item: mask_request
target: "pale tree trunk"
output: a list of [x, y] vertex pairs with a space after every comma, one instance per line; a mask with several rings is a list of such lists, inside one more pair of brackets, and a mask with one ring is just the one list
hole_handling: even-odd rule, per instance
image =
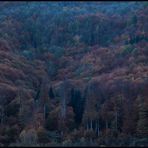
[[96, 123], [96, 131], [98, 137], [100, 133], [99, 124], [99, 118]]
[[[66, 114], [66, 102], [65, 95], [64, 96], [62, 100], [61, 108], [61, 112], [62, 118], [65, 118]], [[65, 92], [63, 93], [65, 94]]]
[[67, 85], [68, 82], [66, 78], [65, 78], [61, 87], [61, 91], [60, 89], [61, 93], [60, 91], [61, 96], [60, 94], [61, 99], [60, 104], [61, 109], [60, 114], [60, 120], [61, 124], [60, 122], [61, 126], [60, 124], [61, 128], [61, 132], [62, 130], [61, 134], [64, 135], [66, 131], [65, 130], [65, 125], [66, 117], [67, 105], [66, 107], [67, 104], [66, 103], [68, 95], [67, 89], [68, 87], [68, 83]]
[[98, 120], [98, 124], [97, 133], [98, 137], [100, 134], [100, 125]]

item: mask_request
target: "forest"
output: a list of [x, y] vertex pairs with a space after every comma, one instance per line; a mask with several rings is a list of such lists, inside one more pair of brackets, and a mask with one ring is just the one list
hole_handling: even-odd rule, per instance
[[119, 2], [91, 1], [93, 2], [73, 1], [41, 1], [37, 2], [33, 1], [1, 1], [0, 4], [0, 147], [7, 146], [5, 147], [18, 146], [16, 147], [43, 146], [82, 146], [117, 147], [148, 146], [148, 2], [144, 1]]

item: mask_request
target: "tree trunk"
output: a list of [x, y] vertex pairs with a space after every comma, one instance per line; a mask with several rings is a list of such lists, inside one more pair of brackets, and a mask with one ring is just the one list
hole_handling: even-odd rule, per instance
[[44, 103], [43, 112], [44, 116], [44, 120], [45, 122], [46, 114], [46, 107]]
[[92, 123], [92, 118], [90, 121], [90, 129], [93, 130]]
[[64, 118], [65, 118], [66, 114], [66, 104], [65, 95], [62, 100], [61, 107], [61, 117]]
[[89, 119], [87, 122], [87, 132], [89, 129]]
[[4, 112], [4, 106], [2, 104], [1, 109], [1, 126], [4, 122], [4, 115], [5, 117]]
[[98, 121], [96, 123], [96, 131], [98, 137], [100, 133], [99, 124], [99, 118]]
[[108, 121], [106, 119], [106, 131], [108, 128]]
[[118, 123], [117, 125], [118, 121], [118, 114], [116, 110], [115, 115], [115, 127], [117, 132], [118, 128]]

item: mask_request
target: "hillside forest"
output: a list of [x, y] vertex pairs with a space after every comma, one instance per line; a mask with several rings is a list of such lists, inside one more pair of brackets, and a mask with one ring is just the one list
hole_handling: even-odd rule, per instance
[[148, 146], [148, 3], [143, 1], [121, 2], [110, 2], [96, 1], [92, 2], [76, 1], [75, 2], [69, 1], [41, 1], [37, 2], [33, 1], [17, 1], [13, 2], [7, 1], [1, 1], [0, 4], [0, 146], [98, 146], [102, 147], [109, 146]]

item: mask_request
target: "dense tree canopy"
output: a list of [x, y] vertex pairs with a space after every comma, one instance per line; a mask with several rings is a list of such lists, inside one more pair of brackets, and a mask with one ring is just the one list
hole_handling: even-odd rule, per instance
[[148, 29], [148, 8], [147, 2], [64, 2], [27, 2], [0, 2], [0, 103], [0, 146], [148, 146], [148, 98]]

